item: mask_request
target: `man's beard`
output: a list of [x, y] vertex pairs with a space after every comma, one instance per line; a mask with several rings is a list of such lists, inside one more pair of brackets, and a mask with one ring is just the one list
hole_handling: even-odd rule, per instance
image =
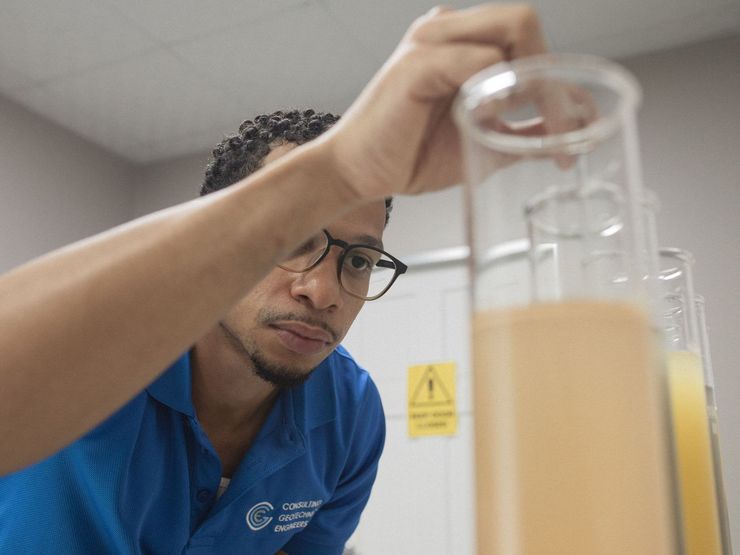
[[313, 369], [307, 372], [284, 366], [273, 364], [266, 359], [259, 350], [255, 349], [250, 351], [246, 349], [245, 350], [253, 364], [256, 375], [265, 381], [274, 385], [282, 389], [286, 389], [300, 385], [306, 381], [314, 371]]
[[219, 324], [227, 338], [234, 347], [252, 363], [256, 375], [265, 381], [281, 389], [286, 389], [300, 385], [308, 379], [314, 370], [306, 371], [296, 368], [275, 364], [267, 360], [260, 350], [250, 341], [242, 341], [225, 323], [221, 322]]

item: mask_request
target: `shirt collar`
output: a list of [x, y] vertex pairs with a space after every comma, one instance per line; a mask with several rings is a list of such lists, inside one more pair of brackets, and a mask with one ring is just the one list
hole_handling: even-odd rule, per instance
[[313, 372], [309, 379], [299, 388], [294, 389], [293, 397], [296, 408], [296, 415], [302, 415], [307, 431], [334, 420], [337, 413], [337, 396], [335, 378], [335, 374], [343, 370], [340, 364], [340, 355], [334, 350]]
[[190, 354], [188, 351], [179, 358], [156, 380], [145, 389], [149, 394], [160, 402], [169, 407], [190, 417], [195, 417], [195, 412], [192, 400]]
[[[297, 424], [307, 430], [332, 421], [336, 418], [336, 395], [335, 372], [342, 370], [339, 364], [341, 355], [334, 351], [313, 372], [309, 379], [303, 384], [292, 389], [290, 395], [281, 395], [283, 402], [292, 402], [292, 412]], [[192, 401], [190, 351], [179, 358], [156, 380], [146, 388], [147, 392], [160, 402], [179, 412], [191, 417], [195, 417], [195, 410]]]

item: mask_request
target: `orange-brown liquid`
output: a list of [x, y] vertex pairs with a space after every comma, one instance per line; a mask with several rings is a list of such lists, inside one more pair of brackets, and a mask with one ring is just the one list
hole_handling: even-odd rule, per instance
[[474, 319], [475, 427], [478, 554], [484, 555], [503, 554], [570, 555], [586, 554], [651, 555], [676, 553], [675, 528], [669, 466], [668, 419], [664, 378], [659, 371], [655, 340], [647, 316], [627, 303], [588, 301], [575, 301], [476, 314]]

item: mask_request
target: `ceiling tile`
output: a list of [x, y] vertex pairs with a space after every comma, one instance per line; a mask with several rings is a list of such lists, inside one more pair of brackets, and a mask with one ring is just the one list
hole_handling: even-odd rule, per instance
[[665, 12], [659, 17], [645, 18], [629, 26], [623, 24], [614, 26], [599, 37], [586, 37], [578, 41], [563, 41], [564, 49], [594, 54], [617, 59], [652, 51], [661, 50], [692, 42], [710, 38], [725, 33], [740, 32], [740, 4], [734, 2], [730, 4], [707, 1], [706, 6], [685, 6], [678, 15], [674, 12]]
[[[730, 4], [738, 5], [736, 0], [621, 0], [617, 3], [610, 0], [592, 0], [579, 5], [576, 12], [572, 0], [535, 0], [552, 50], [593, 53], [613, 58], [623, 56], [625, 52], [645, 52], [655, 48], [656, 40], [647, 30], [670, 22], [678, 18], [686, 18], [690, 28], [690, 19], [706, 10], [720, 9]], [[675, 28], [670, 34], [680, 41], [682, 34], [681, 28]], [[609, 37], [618, 37], [616, 43]]]
[[[371, 2], [348, 2], [344, 0], [320, 0], [332, 16], [373, 55], [377, 64], [382, 64], [395, 48], [410, 25], [419, 17], [441, 3], [433, 0], [375, 0]], [[442, 3], [447, 7], [460, 9], [476, 5], [482, 2], [474, 0], [454, 0]]]
[[[137, 159], [138, 162], [146, 162], [175, 157], [187, 154], [201, 152], [210, 152], [223, 138], [236, 132], [240, 123], [254, 114], [244, 109], [242, 104], [237, 102], [220, 92], [213, 89], [208, 97], [202, 96], [189, 104], [198, 107], [197, 109], [191, 109], [188, 114], [188, 129], [184, 132], [175, 133], [174, 127], [162, 128], [149, 133], [143, 141], [147, 148], [147, 155]], [[177, 108], [172, 111], [177, 113]]]
[[21, 102], [65, 126], [114, 150], [120, 151], [126, 140], [143, 144], [153, 141], [164, 141], [170, 137], [178, 137], [194, 130], [202, 130], [212, 111], [218, 111], [223, 95], [204, 81], [193, 76], [192, 72], [168, 52], [163, 50], [147, 56], [129, 60], [83, 75], [58, 80], [32, 90]]
[[157, 44], [134, 25], [121, 19], [116, 13], [106, 8], [105, 4], [88, 0], [65, 0], [65, 2], [43, 2], [50, 7], [48, 11], [38, 9], [34, 2], [22, 3], [28, 9], [22, 10], [18, 2], [14, 3], [17, 13], [12, 17], [0, 17], [0, 63], [37, 81], [44, 80], [80, 71], [124, 58], [154, 48]]
[[4, 15], [36, 21], [42, 24], [49, 30], [53, 30], [63, 28], [74, 27], [81, 16], [92, 19], [96, 17], [105, 6], [96, 6], [94, 0], [65, 0], [61, 2], [57, 0], [3, 0], [2, 4]]
[[165, 129], [160, 132], [153, 132], [144, 142], [147, 148], [146, 154], [137, 158], [136, 162], [147, 162], [181, 156], [187, 154], [209, 152], [224, 138], [237, 132], [239, 125], [246, 119], [250, 119], [261, 113], [271, 112], [278, 108], [291, 107], [311, 107], [319, 111], [343, 112], [354, 98], [328, 95], [324, 101], [308, 103], [300, 95], [300, 91], [295, 91], [295, 101], [288, 101], [278, 104], [271, 101], [266, 102], [255, 99], [251, 100], [245, 95], [235, 102], [229, 95], [216, 94], [216, 102], [207, 109], [201, 110], [199, 114], [191, 112], [189, 120], [193, 127], [187, 133], [178, 136], [167, 134]]
[[321, 7], [305, 6], [277, 18], [264, 20], [259, 24], [174, 47], [174, 52], [198, 73], [210, 80], [214, 85], [230, 91], [254, 112], [290, 107], [324, 106], [338, 98], [354, 97], [377, 69], [377, 64], [366, 55], [353, 39], [330, 18]]
[[33, 80], [26, 75], [10, 67], [1, 60], [0, 61], [0, 92], [6, 95], [10, 95], [13, 92], [33, 84]]
[[153, 37], [162, 42], [180, 41], [211, 34], [215, 31], [244, 24], [306, 3], [310, 0], [224, 0], [217, 2], [211, 2], [200, 0], [109, 0], [119, 10], [142, 28], [147, 30]]

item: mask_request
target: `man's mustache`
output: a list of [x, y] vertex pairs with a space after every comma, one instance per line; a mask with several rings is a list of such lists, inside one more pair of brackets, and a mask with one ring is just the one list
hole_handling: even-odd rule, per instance
[[266, 325], [270, 325], [289, 321], [298, 322], [322, 329], [328, 333], [332, 338], [332, 342], [336, 342], [340, 334], [332, 328], [329, 324], [319, 319], [307, 315], [294, 312], [277, 312], [266, 309], [261, 309], [258, 314], [258, 318], [260, 322]]

